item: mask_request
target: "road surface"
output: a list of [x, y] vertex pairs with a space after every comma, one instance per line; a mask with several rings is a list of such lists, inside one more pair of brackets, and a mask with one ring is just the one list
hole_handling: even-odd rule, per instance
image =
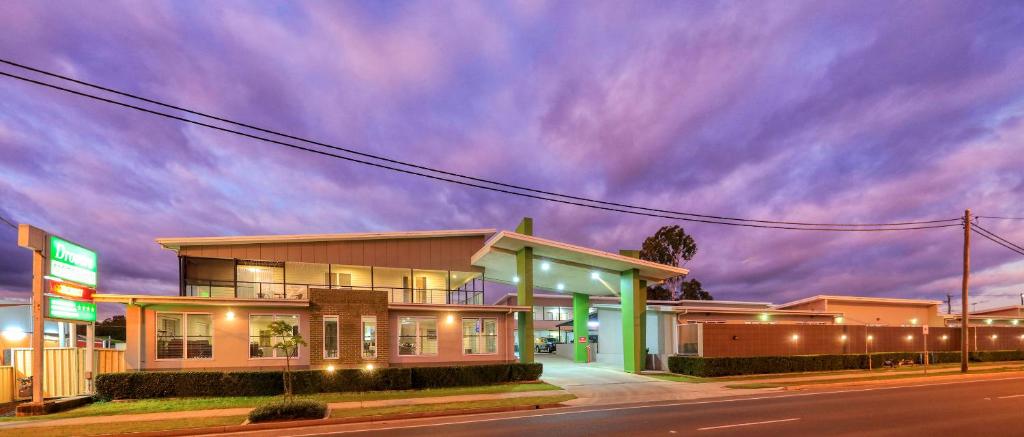
[[250, 434], [279, 437], [298, 436], [433, 436], [456, 437], [552, 435], [556, 437], [582, 436], [655, 435], [718, 436], [745, 435], [819, 435], [842, 436], [885, 435], [899, 436], [936, 435], [1024, 435], [1024, 376], [996, 376], [984, 379], [921, 383], [907, 385], [804, 392], [770, 392], [760, 395], [714, 400], [640, 404], [620, 406], [596, 406], [373, 423], [298, 428]]

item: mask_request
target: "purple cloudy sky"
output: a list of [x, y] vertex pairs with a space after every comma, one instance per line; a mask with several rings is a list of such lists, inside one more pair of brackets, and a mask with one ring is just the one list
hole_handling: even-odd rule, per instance
[[[1024, 215], [1024, 3], [1004, 1], [838, 2], [692, 2], [262, 2], [5, 2], [0, 8], [0, 57], [283, 131], [440, 168], [557, 191], [661, 208], [749, 217], [815, 221], [873, 222], [956, 217], [968, 206], [983, 215]], [[103, 292], [172, 293], [177, 289], [175, 256], [152, 242], [155, 237], [493, 227], [512, 228], [524, 214], [534, 217], [538, 235], [608, 250], [634, 247], [669, 220], [621, 215], [488, 193], [315, 156], [101, 104], [0, 77], [0, 214], [17, 221], [30, 222], [100, 250]], [[777, 302], [823, 293], [939, 298], [960, 288], [960, 228], [898, 233], [850, 234], [771, 231], [684, 223], [700, 244], [698, 257], [687, 266], [718, 299], [753, 299]], [[1024, 289], [1024, 258], [982, 239], [974, 250], [974, 287], [984, 306], [1013, 303]], [[16, 247], [13, 229], [0, 230], [0, 289], [4, 297], [24, 297], [29, 284], [30, 254]], [[1024, 243], [1024, 222], [982, 220], [983, 227]]]

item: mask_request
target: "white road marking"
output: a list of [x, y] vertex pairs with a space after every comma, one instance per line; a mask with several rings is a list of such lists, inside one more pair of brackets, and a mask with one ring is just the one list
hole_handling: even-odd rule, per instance
[[1015, 395], [1011, 395], [998, 397], [997, 399], [1006, 399], [1015, 398], [1024, 397], [1024, 394], [1019, 394]]
[[[641, 405], [570, 411], [562, 411], [505, 417], [487, 418], [438, 423], [399, 425], [394, 426], [351, 430], [326, 431], [306, 434], [293, 434], [289, 437], [302, 437], [317, 436], [327, 434], [343, 434], [442, 426], [523, 419], [528, 418], [627, 410], [649, 408], [726, 403], [732, 403], [745, 401], [801, 397], [849, 393], [891, 390], [906, 388], [914, 388], [975, 383], [1018, 380], [1024, 379], [1024, 377], [1009, 377], [1004, 378], [942, 382], [938, 383], [880, 387], [823, 392], [813, 392], [771, 396], [749, 397], [702, 401], [697, 401], [648, 405]], [[354, 423], [350, 425], [364, 425], [400, 422], [399, 421], [387, 421]], [[226, 433], [221, 435], [246, 434], [254, 431], [243, 431], [241, 432]], [[325, 424], [312, 426], [343, 426], [349, 424]]]
[[724, 425], [708, 427], [698, 428], [697, 431], [702, 431], [720, 429], [740, 427], [757, 425], [775, 423], [796, 421], [801, 419], [799, 418], [789, 418], [787, 419], [781, 419], [764, 421], [735, 424]]

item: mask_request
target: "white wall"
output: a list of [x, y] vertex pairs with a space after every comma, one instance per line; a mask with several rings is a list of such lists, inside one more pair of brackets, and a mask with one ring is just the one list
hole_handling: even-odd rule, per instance
[[620, 367], [623, 365], [622, 324], [621, 313], [619, 309], [605, 308], [598, 308], [598, 317], [599, 325], [598, 332], [600, 348], [596, 358], [598, 362]]

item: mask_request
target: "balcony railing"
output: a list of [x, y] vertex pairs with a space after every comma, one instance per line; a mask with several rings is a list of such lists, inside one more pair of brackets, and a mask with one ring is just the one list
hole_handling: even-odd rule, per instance
[[379, 290], [387, 292], [390, 303], [483, 305], [483, 291], [408, 288], [396, 287], [335, 286], [303, 284], [233, 281], [190, 280], [185, 285], [185, 296], [204, 297], [283, 300], [309, 300], [309, 288], [316, 288], [342, 290]]

